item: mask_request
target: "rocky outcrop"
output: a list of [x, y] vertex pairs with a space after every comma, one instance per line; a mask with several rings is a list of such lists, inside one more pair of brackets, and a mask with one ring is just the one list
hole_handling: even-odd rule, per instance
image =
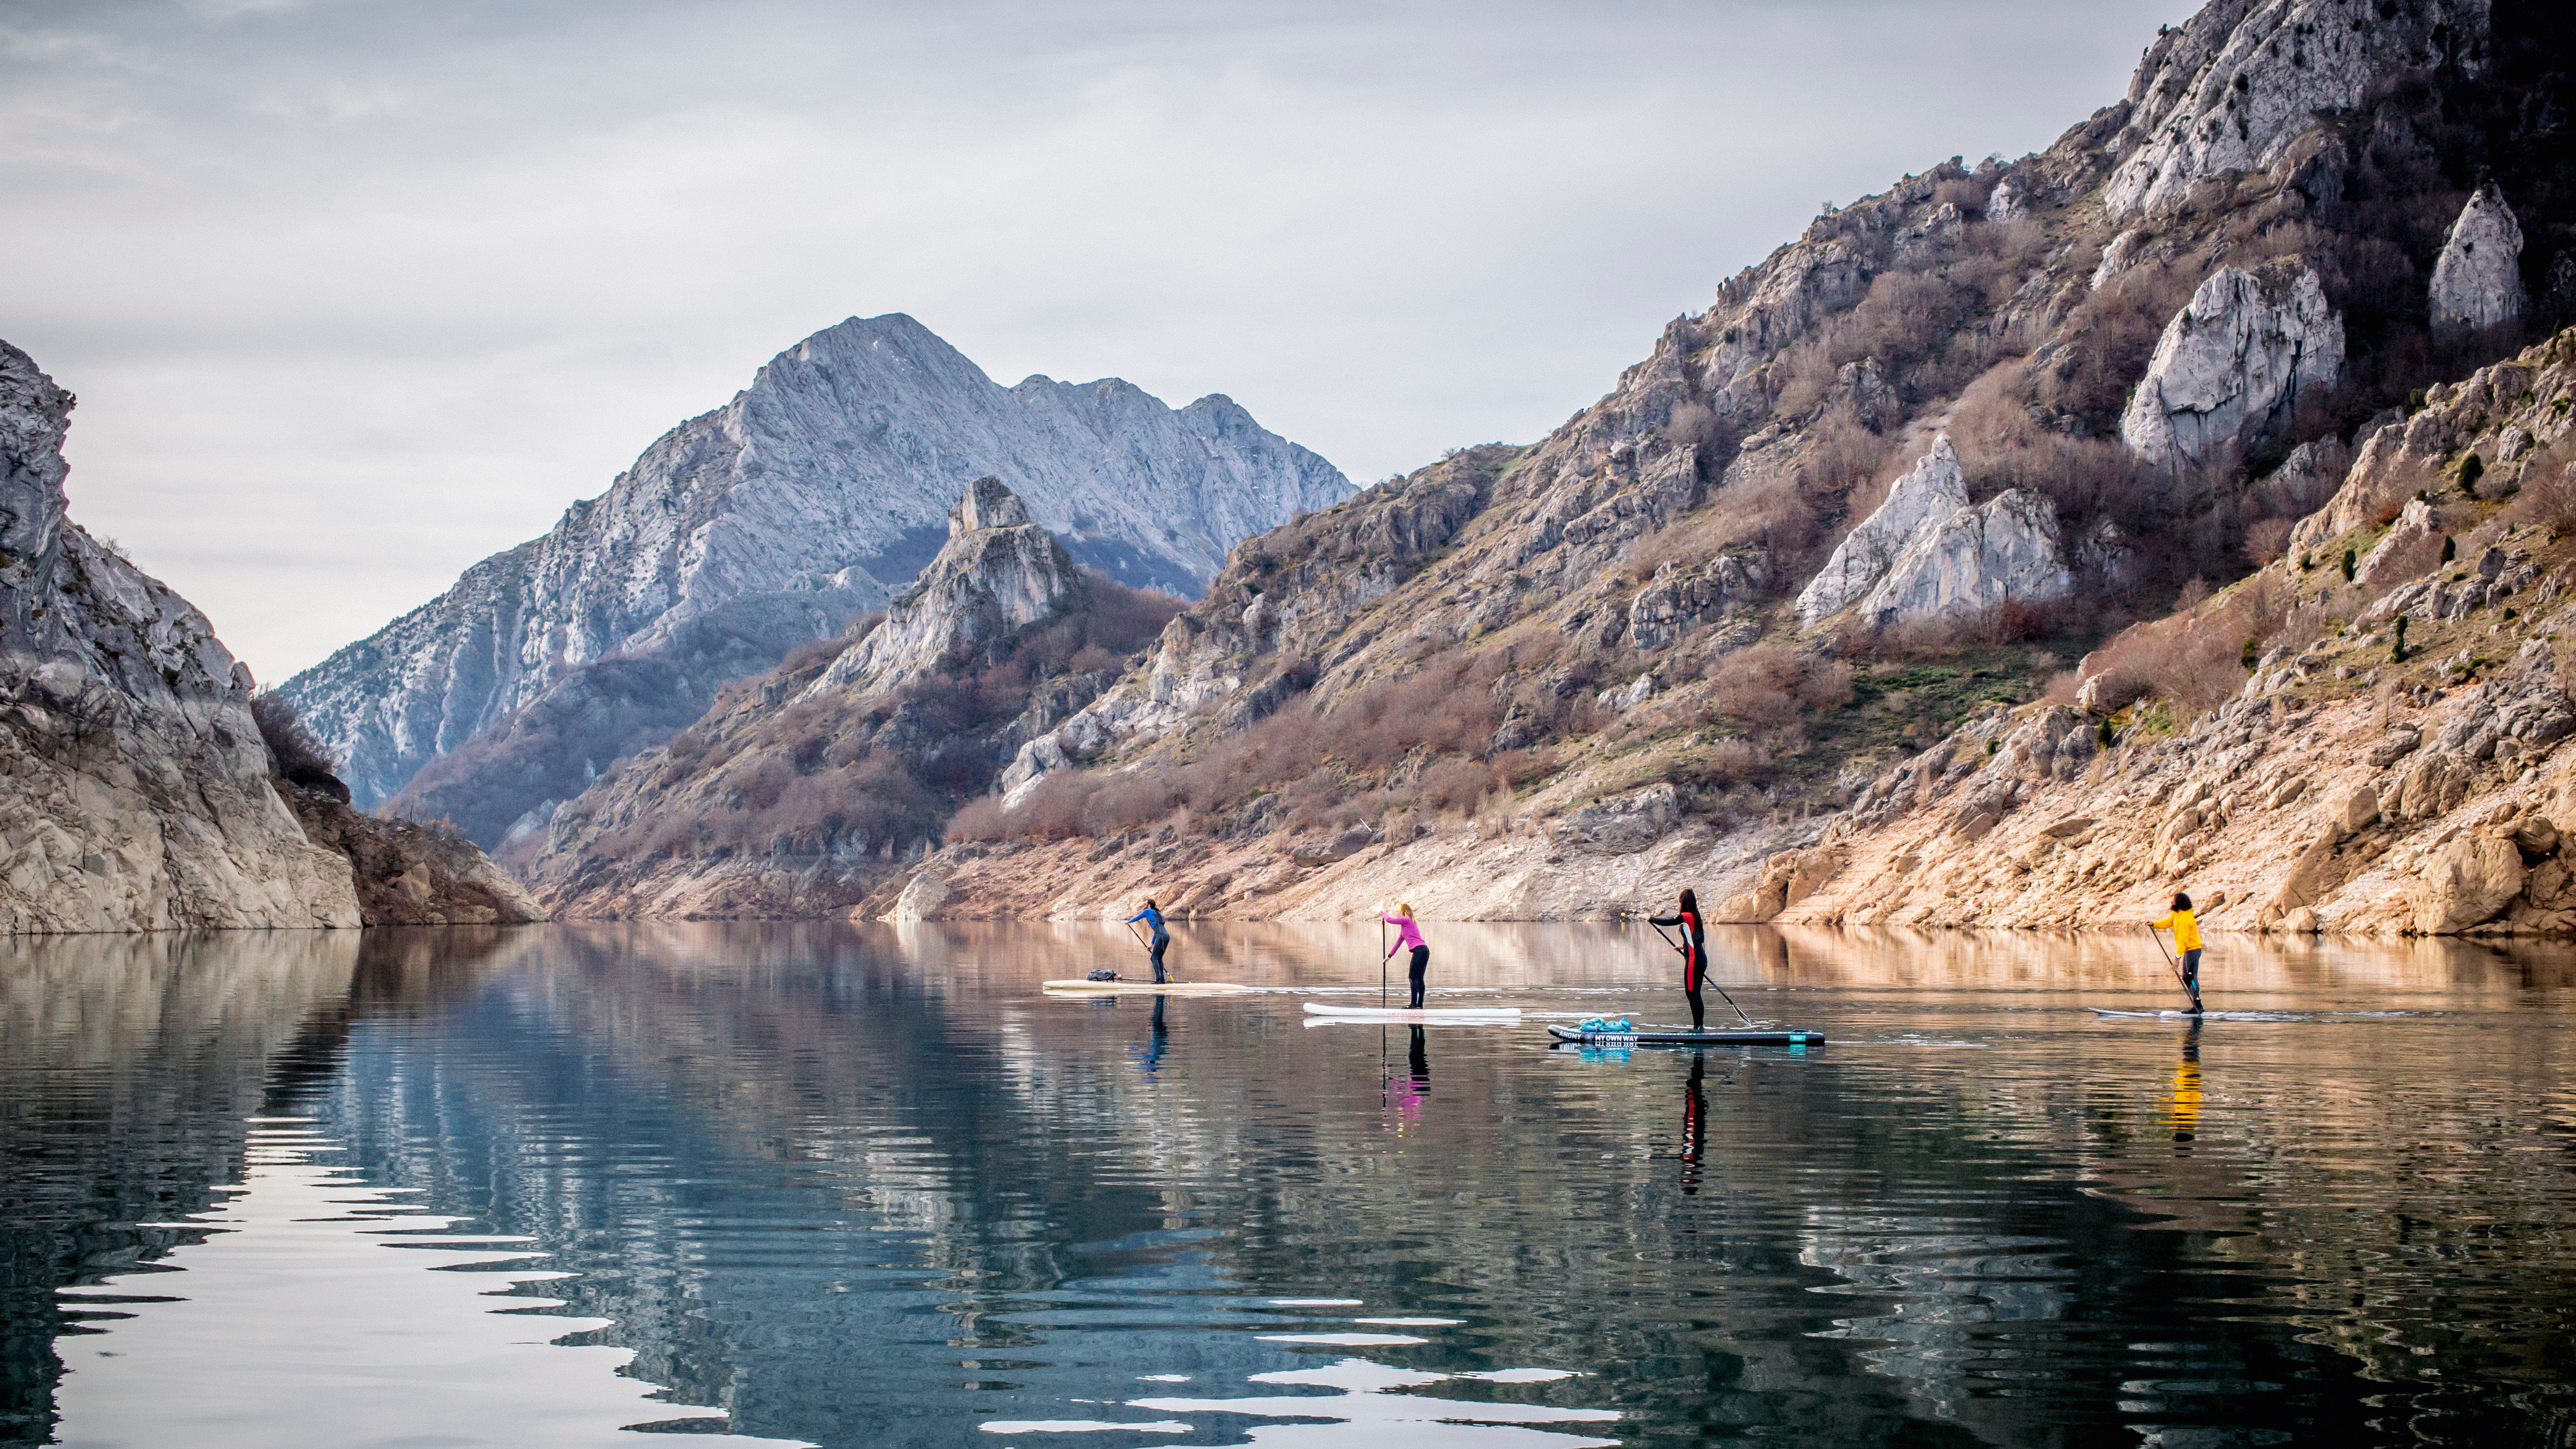
[[1073, 560], [1055, 536], [1032, 522], [1024, 502], [995, 476], [976, 479], [949, 515], [950, 540], [916, 582], [889, 606], [884, 620], [859, 645], [843, 653], [807, 690], [807, 697], [846, 691], [872, 691], [918, 679], [1011, 633], [1061, 613], [1082, 583]]
[[2491, 327], [2522, 316], [2528, 301], [2519, 268], [2524, 241], [2522, 228], [2499, 188], [2490, 182], [2475, 190], [2451, 229], [2433, 270], [2430, 289], [2430, 318], [2437, 329], [2475, 329]]
[[2458, 837], [2434, 853], [2410, 894], [2415, 934], [2448, 936], [2491, 919], [2524, 890], [2527, 874], [2519, 851], [2510, 839], [2499, 834], [2475, 833]]
[[2268, 264], [2257, 273], [2226, 267], [2208, 277], [2163, 332], [2146, 372], [2121, 419], [2121, 440], [2142, 459], [2165, 468], [2179, 468], [2213, 459], [2228, 445], [2273, 435], [2285, 428], [2302, 393], [2332, 386], [2342, 370], [2346, 350], [2342, 320], [2327, 303], [2316, 272], [2292, 259]]
[[2064, 563], [2053, 505], [2048, 500], [2012, 489], [1975, 508], [1961, 510], [1916, 536], [1858, 607], [1857, 614], [1877, 627], [1952, 614], [1972, 613], [2010, 602], [2036, 603], [2060, 599], [2074, 591], [2074, 576]]
[[73, 401], [17, 349], [0, 342], [0, 780], [0, 930], [15, 932], [118, 931], [194, 928], [356, 926], [361, 917], [347, 862], [310, 842], [269, 782], [270, 757], [250, 712], [251, 678], [220, 644], [202, 613], [69, 521], [61, 449]]
[[1867, 596], [1889, 576], [1897, 561], [1918, 538], [1971, 506], [1957, 451], [1946, 432], [1936, 436], [1928, 452], [1891, 486], [1884, 502], [1852, 529], [1798, 596], [1797, 607], [1801, 622], [1810, 628]]
[[1918, 464], [1893, 485], [1885, 502], [1850, 533], [1798, 597], [1800, 622], [1810, 627], [1856, 604], [1855, 615], [1875, 627], [1990, 608], [2008, 601], [2046, 601], [2066, 596], [2075, 583], [2065, 563], [2053, 508], [2049, 501], [2015, 490], [1972, 508], [1957, 453], [1948, 435], [1941, 434]]
[[[1177, 411], [1117, 379], [1074, 385], [1036, 376], [1004, 389], [909, 316], [844, 321], [775, 357], [729, 405], [682, 424], [653, 444], [603, 495], [575, 505], [549, 534], [476, 565], [446, 594], [289, 681], [281, 690], [337, 757], [362, 808], [391, 797], [425, 764], [542, 697], [571, 672], [608, 657], [663, 659], [681, 668], [701, 704], [722, 681], [768, 668], [792, 648], [835, 634], [851, 614], [880, 605], [935, 552], [945, 510], [965, 481], [985, 473], [1010, 477], [1038, 520], [1064, 535], [1073, 557], [1130, 583], [1196, 592], [1235, 541], [1345, 496], [1348, 483], [1323, 459], [1262, 429], [1234, 402], [1213, 394]], [[531, 795], [484, 812], [505, 819], [540, 799]]]
[[2336, 493], [2319, 509], [2299, 522], [2290, 540], [2293, 553], [2306, 553], [2397, 516], [2420, 493], [2456, 490], [2462, 460], [2475, 455], [2482, 465], [2474, 491], [2491, 501], [2536, 480], [2531, 469], [2562, 467], [2565, 442], [2576, 427], [2576, 411], [2556, 407], [2557, 397], [2576, 395], [2576, 349], [2555, 341], [2476, 370], [2466, 379], [2435, 384], [2424, 391], [2424, 406], [2408, 415], [2394, 412], [2365, 424], [2357, 434], [2357, 456]]
[[2216, 0], [2183, 24], [2163, 31], [2144, 57], [2130, 89], [2126, 120], [2114, 145], [2121, 157], [2101, 196], [2112, 216], [2166, 208], [2186, 198], [2195, 182], [2227, 173], [2271, 167], [2327, 113], [2357, 107], [2374, 84], [2413, 71], [2449, 67], [2473, 77], [2486, 70], [2490, 45], [2489, 0]]

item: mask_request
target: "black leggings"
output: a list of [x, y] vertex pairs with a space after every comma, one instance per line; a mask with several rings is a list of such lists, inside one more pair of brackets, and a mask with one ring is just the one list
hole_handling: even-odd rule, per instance
[[1421, 1009], [1424, 1004], [1426, 967], [1431, 954], [1427, 945], [1412, 948], [1408, 976], [1410, 996], [1409, 1009]]
[[1683, 988], [1691, 1010], [1694, 1031], [1704, 1030], [1705, 1007], [1702, 991], [1705, 963], [1695, 957], [1686, 961], [1684, 984]]
[[2181, 963], [2183, 982], [2195, 1009], [2199, 1007], [2201, 999], [2199, 983], [2199, 972], [2201, 948], [2194, 948], [2182, 953]]
[[1154, 940], [1151, 945], [1151, 956], [1154, 973], [1154, 980], [1158, 985], [1166, 982], [1164, 955], [1169, 943], [1168, 938]]

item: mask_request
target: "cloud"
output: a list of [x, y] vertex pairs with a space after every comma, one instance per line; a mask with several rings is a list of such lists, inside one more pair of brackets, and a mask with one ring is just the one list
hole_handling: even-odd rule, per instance
[[96, 46], [0, 52], [0, 178], [27, 224], [0, 231], [0, 330], [76, 390], [74, 508], [203, 606], [263, 677], [278, 677], [441, 589], [468, 562], [540, 531], [678, 420], [724, 402], [767, 357], [842, 316], [909, 311], [1002, 379], [1122, 375], [1175, 403], [1220, 390], [1362, 479], [1425, 463], [1459, 442], [1533, 439], [1605, 390], [1668, 320], [1801, 229], [1822, 196], [1844, 201], [1953, 154], [2028, 151], [2121, 93], [2140, 46], [2187, 6], [2126, 0], [2075, 9], [2029, 0], [1963, 6], [1577, 3], [1236, 5], [826, 4], [819, 0], [181, 8], [102, 0], [82, 13]]

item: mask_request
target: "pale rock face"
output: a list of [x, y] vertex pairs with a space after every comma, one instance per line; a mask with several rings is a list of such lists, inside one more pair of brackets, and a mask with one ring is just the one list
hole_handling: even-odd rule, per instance
[[1970, 507], [1959, 457], [1947, 433], [1941, 433], [1916, 465], [1892, 485], [1885, 501], [1838, 545], [1824, 567], [1800, 593], [1797, 606], [1801, 622], [1810, 628], [1869, 594], [1887, 575], [1912, 541], [1929, 527]]
[[359, 925], [360, 913], [349, 861], [311, 843], [269, 781], [269, 758], [249, 711], [251, 677], [224, 650], [202, 613], [68, 522], [61, 450], [72, 402], [23, 352], [0, 342], [0, 778], [0, 932], [38, 932]]
[[2115, 217], [2172, 203], [2203, 177], [2269, 167], [2318, 124], [2318, 113], [2354, 107], [2374, 81], [2400, 72], [2450, 63], [2474, 77], [2486, 68], [2490, 32], [2488, 0], [2401, 0], [2384, 7], [2379, 0], [2215, 0], [2183, 25], [2163, 33], [2142, 60], [2129, 92], [2130, 115], [2114, 147], [2123, 158], [2103, 192], [2106, 209]]
[[2012, 601], [2037, 602], [2061, 598], [2074, 591], [2074, 578], [2064, 563], [2054, 507], [2047, 499], [2012, 489], [1976, 508], [1961, 510], [1918, 534], [1857, 608], [1860, 615], [1880, 626], [1991, 607]]
[[2122, 419], [2121, 438], [2132, 451], [2153, 464], [2175, 470], [2204, 460], [2234, 441], [2252, 439], [2286, 426], [2303, 391], [2332, 385], [2344, 362], [2344, 324], [2327, 303], [2316, 272], [2287, 258], [2252, 273], [2228, 266], [2209, 277], [2170, 322]]
[[2013, 600], [2036, 601], [2063, 597], [2074, 589], [2051, 504], [2015, 489], [1972, 508], [1955, 447], [1946, 433], [1938, 435], [1924, 457], [1892, 487], [1885, 502], [1850, 533], [1798, 599], [1799, 618], [1810, 628], [1856, 604], [1860, 616], [1878, 626], [1989, 607]]
[[1213, 394], [1178, 410], [1115, 378], [1077, 385], [1035, 376], [1005, 389], [909, 316], [891, 314], [830, 327], [774, 358], [730, 404], [674, 428], [599, 496], [575, 505], [549, 534], [477, 564], [446, 594], [291, 680], [281, 690], [336, 756], [362, 809], [395, 794], [423, 765], [544, 694], [572, 671], [612, 654], [705, 652], [691, 625], [714, 620], [737, 644], [695, 684], [702, 695], [724, 679], [764, 669], [796, 644], [831, 634], [850, 615], [876, 607], [925, 560], [961, 485], [984, 473], [1010, 478], [1036, 520], [1121, 581], [1194, 592], [1215, 573], [1233, 542], [1347, 495], [1348, 482], [1322, 458], [1263, 429], [1233, 401]]
[[2411, 894], [2414, 930], [2423, 935], [2453, 934], [2491, 919], [2522, 891], [2527, 871], [2512, 840], [2489, 834], [2471, 834], [2453, 840], [2433, 857]]
[[2471, 197], [2452, 228], [2433, 271], [2430, 289], [2430, 317], [2436, 328], [2486, 328], [2521, 316], [2528, 302], [2518, 266], [2525, 239], [2518, 221], [2498, 188], [2491, 184], [2480, 187]]
[[2088, 280], [2088, 290], [2097, 290], [2128, 266], [2138, 251], [2142, 238], [2138, 230], [2123, 231], [2105, 247], [2095, 268]]
[[1990, 222], [2007, 222], [2022, 219], [2030, 213], [2026, 191], [2009, 177], [1998, 183], [1990, 194], [1985, 209], [1985, 219]]
[[978, 478], [952, 512], [952, 537], [917, 581], [890, 605], [883, 623], [834, 661], [803, 694], [806, 699], [845, 691], [871, 692], [918, 679], [996, 639], [1062, 612], [1081, 585], [1080, 573], [1062, 544], [1047, 530], [1031, 522], [1025, 504], [995, 477]]
[[2426, 561], [2426, 545], [2438, 533], [2429, 503], [2421, 499], [2410, 499], [2378, 543], [2357, 563], [2354, 581], [2367, 592], [2382, 592], [2422, 571]]
[[1628, 613], [1628, 638], [1634, 647], [1651, 650], [1669, 647], [1691, 629], [1726, 614], [1729, 610], [1759, 601], [1768, 585], [1771, 573], [1767, 559], [1759, 553], [1728, 553], [1694, 565], [1665, 563], [1631, 601]]

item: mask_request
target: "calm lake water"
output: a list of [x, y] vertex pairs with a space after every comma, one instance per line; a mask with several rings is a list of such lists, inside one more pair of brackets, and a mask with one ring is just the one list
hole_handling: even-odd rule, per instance
[[1828, 1034], [1824, 1048], [1607, 1052], [1552, 1048], [1542, 1023], [1605, 1014], [1687, 1022], [1661, 943], [1611, 926], [1433, 927], [1435, 1005], [1516, 1004], [1519, 1027], [1309, 1025], [1304, 1003], [1375, 999], [1375, 929], [1182, 928], [1172, 958], [1189, 975], [1271, 988], [1248, 997], [1050, 1000], [1039, 981], [1138, 960], [1114, 926], [579, 928], [78, 939], [0, 944], [0, 1440], [102, 1446], [637, 1445], [642, 1431], [812, 1445], [1179, 1445], [1543, 1449], [1758, 1436], [1800, 1444], [2576, 1444], [2576, 953], [2439, 944], [2379, 947], [2212, 938], [2212, 1003], [2281, 1020], [2098, 1020], [2083, 1007], [2173, 1005], [2166, 967], [2146, 938], [1735, 930], [1711, 941], [1716, 977], [1753, 1016]]

